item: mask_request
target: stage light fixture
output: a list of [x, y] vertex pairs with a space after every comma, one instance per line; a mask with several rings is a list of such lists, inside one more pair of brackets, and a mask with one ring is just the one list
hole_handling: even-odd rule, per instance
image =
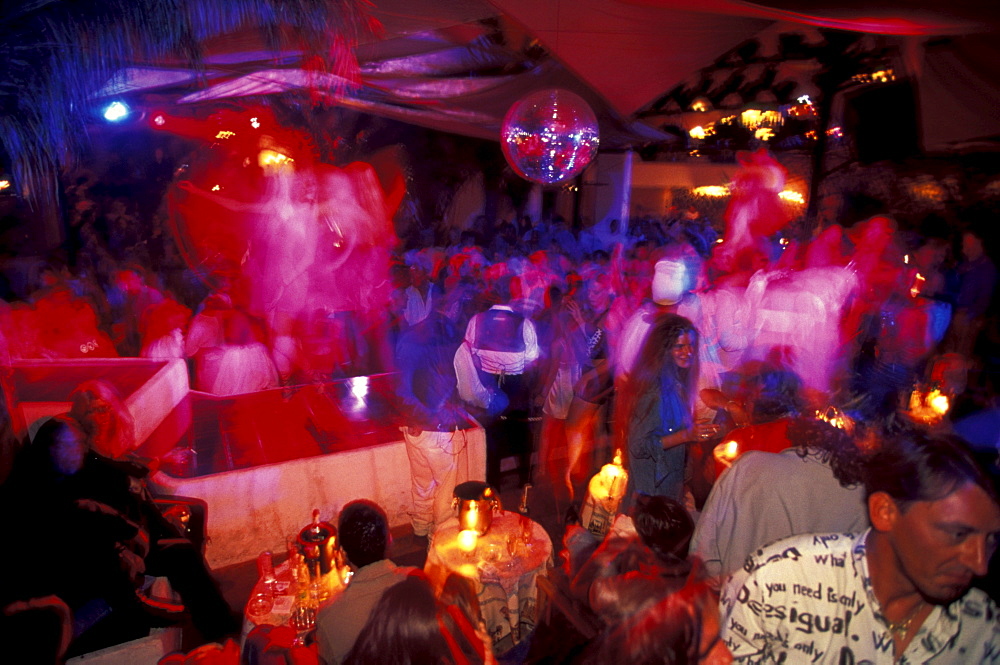
[[110, 122], [118, 122], [128, 117], [131, 111], [127, 104], [120, 101], [114, 101], [107, 105], [102, 112], [104, 119]]

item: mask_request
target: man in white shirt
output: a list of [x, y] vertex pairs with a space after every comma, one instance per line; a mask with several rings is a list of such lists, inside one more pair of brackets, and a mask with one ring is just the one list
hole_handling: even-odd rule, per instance
[[[531, 428], [528, 423], [529, 414], [536, 389], [534, 367], [540, 355], [536, 330], [532, 321], [505, 304], [498, 304], [471, 317], [463, 341], [454, 359], [459, 396], [468, 403], [486, 410], [492, 419], [485, 423], [487, 446], [487, 482], [500, 489], [500, 461], [507, 453], [516, 453], [519, 459], [519, 477], [522, 486], [530, 481], [532, 444]], [[509, 277], [504, 277], [493, 287], [501, 302], [510, 302]]]
[[1000, 510], [992, 482], [958, 440], [911, 433], [898, 436], [877, 454], [865, 471], [867, 499], [871, 528], [859, 534], [811, 534], [784, 539], [754, 552], [728, 582], [721, 597], [723, 620], [722, 636], [738, 663], [1000, 663], [1000, 610], [980, 589], [969, 589], [974, 577], [984, 575], [1000, 534]]

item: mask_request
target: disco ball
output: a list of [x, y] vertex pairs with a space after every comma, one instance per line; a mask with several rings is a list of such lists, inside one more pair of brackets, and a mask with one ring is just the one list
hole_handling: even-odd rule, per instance
[[508, 162], [518, 174], [528, 180], [543, 184], [557, 184], [573, 178], [586, 168], [597, 152], [599, 140], [599, 130], [596, 116], [586, 102], [576, 94], [560, 89], [549, 89], [530, 94], [513, 104], [505, 116], [502, 127], [502, 148]]

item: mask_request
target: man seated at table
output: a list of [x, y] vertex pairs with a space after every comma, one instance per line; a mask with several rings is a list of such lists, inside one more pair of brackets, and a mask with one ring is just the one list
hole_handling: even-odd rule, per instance
[[385, 557], [389, 541], [388, 521], [384, 512], [378, 505], [366, 500], [357, 500], [347, 504], [339, 514], [338, 537], [341, 549], [353, 575], [347, 588], [326, 607], [320, 610], [316, 624], [320, 660], [327, 665], [339, 665], [350, 650], [374, 607], [386, 590], [418, 570], [412, 567], [399, 567]]

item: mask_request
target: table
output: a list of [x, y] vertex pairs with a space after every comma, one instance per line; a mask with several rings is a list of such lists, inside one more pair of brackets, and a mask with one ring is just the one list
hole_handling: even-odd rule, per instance
[[[266, 591], [266, 584], [262, 578], [258, 578], [250, 595], [250, 600], [244, 610], [241, 643], [257, 625], [267, 624], [277, 626], [289, 625], [296, 600], [296, 583], [288, 560], [275, 567], [276, 582], [273, 595], [274, 603], [270, 612], [259, 615], [252, 615], [248, 608], [255, 595]], [[345, 587], [337, 570], [323, 577], [322, 585], [326, 592], [326, 598], [320, 602], [319, 607], [327, 606]], [[300, 632], [310, 632], [312, 629]]]
[[470, 557], [458, 547], [459, 522], [454, 517], [441, 524], [433, 533], [424, 570], [437, 589], [442, 587], [449, 573], [456, 572], [473, 580], [483, 616], [493, 643], [495, 653], [503, 653], [516, 644], [533, 630], [535, 625], [536, 578], [547, 573], [553, 565], [552, 545], [548, 535], [540, 524], [531, 520], [531, 541], [527, 547], [521, 546], [512, 558], [507, 552], [507, 535], [520, 535], [520, 514], [507, 511], [495, 513], [489, 533], [478, 539], [476, 552]]

